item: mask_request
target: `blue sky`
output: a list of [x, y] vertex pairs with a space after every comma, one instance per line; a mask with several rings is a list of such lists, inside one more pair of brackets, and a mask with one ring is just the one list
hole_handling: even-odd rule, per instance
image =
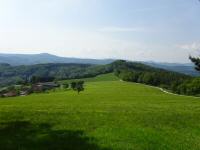
[[200, 54], [200, 2], [197, 0], [0, 0], [0, 53], [42, 53], [44, 52], [69, 57], [94, 58], [115, 58], [145, 61], [170, 62], [189, 62], [188, 57], [189, 54], [196, 55]]

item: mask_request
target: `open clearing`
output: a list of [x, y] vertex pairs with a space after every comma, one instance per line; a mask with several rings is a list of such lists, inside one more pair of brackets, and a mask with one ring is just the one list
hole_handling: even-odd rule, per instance
[[98, 80], [92, 79], [86, 79], [94, 82], [86, 82], [85, 91], [79, 94], [73, 91], [60, 91], [47, 94], [36, 94], [25, 97], [21, 97], [0, 99], [0, 149], [4, 150], [11, 149], [37, 149], [60, 150], [64, 149], [71, 150], [156, 150], [200, 150], [200, 99], [196, 98], [172, 95], [163, 92], [157, 89], [137, 84], [118, 81], [112, 74], [97, 77]]

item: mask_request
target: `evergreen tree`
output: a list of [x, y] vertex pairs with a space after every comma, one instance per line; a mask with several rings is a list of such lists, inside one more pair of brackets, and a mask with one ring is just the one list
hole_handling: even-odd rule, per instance
[[200, 58], [196, 57], [194, 57], [190, 56], [189, 58], [195, 65], [195, 69], [198, 71], [200, 71]]

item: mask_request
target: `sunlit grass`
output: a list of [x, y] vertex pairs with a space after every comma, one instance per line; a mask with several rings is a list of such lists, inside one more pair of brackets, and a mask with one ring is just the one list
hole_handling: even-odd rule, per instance
[[[158, 150], [200, 150], [200, 99], [196, 98], [171, 95], [164, 93], [158, 89], [136, 84], [117, 81], [99, 80], [96, 82], [86, 82], [85, 91], [79, 94], [73, 91], [62, 91], [43, 94], [37, 94], [24, 97], [8, 98], [0, 99], [0, 149], [73, 149], [78, 150], [95, 149], [99, 150], [103, 149], [124, 150]], [[111, 74], [110, 77], [103, 76], [103, 78], [111, 78]]]

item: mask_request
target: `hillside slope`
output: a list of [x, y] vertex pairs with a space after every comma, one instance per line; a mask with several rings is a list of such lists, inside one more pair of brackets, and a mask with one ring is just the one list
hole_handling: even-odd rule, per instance
[[86, 82], [85, 91], [78, 95], [75, 91], [63, 91], [46, 94], [40, 94], [23, 97], [10, 98], [0, 99], [0, 148], [5, 150], [18, 148], [23, 149], [36, 149], [41, 150], [45, 149], [76, 150], [125, 150], [144, 150], [148, 149], [157, 150], [200, 150], [199, 142], [200, 134], [200, 110], [199, 112], [200, 103], [199, 98], [195, 98], [171, 95], [164, 93], [160, 90], [137, 84], [117, 81], [100, 81], [96, 82]]

